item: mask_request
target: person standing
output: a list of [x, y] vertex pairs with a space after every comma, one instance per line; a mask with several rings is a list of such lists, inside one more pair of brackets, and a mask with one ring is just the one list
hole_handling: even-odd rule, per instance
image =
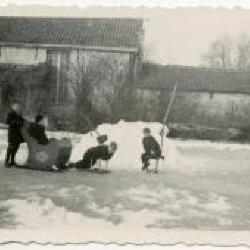
[[10, 167], [15, 166], [17, 165], [15, 159], [17, 153], [20, 146], [20, 144], [24, 142], [24, 140], [21, 133], [21, 128], [23, 124], [24, 120], [22, 116], [21, 108], [20, 103], [16, 102], [12, 104], [11, 111], [8, 113], [6, 122], [8, 126], [8, 145], [6, 155], [5, 163], [5, 167]]

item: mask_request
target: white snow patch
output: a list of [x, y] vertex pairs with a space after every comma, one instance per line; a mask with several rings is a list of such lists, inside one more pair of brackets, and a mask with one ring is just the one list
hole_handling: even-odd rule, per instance
[[91, 193], [93, 190], [93, 188], [88, 186], [82, 185], [76, 185], [78, 186], [67, 188], [69, 187], [63, 187], [56, 191], [56, 194], [60, 196], [61, 197], [67, 198], [71, 196], [78, 195], [83, 195], [84, 193], [85, 198], [90, 198], [92, 197]]
[[[213, 171], [214, 167], [218, 168], [218, 163], [221, 171], [227, 170], [228, 166], [233, 171], [232, 163], [225, 160], [219, 162], [213, 163], [213, 159], [210, 154], [212, 151], [208, 150], [224, 151], [223, 153], [230, 155], [232, 153], [239, 152], [243, 150], [250, 153], [250, 145], [233, 143], [222, 143], [206, 141], [169, 139], [165, 137], [164, 142], [163, 155], [166, 157], [164, 161], [159, 160], [159, 171], [174, 169], [187, 174], [196, 174], [197, 171], [202, 172]], [[142, 132], [143, 128], [148, 127], [152, 130], [152, 134], [157, 139], [159, 143], [161, 139], [160, 132], [162, 128], [162, 124], [158, 123], [134, 122], [129, 122], [121, 121], [115, 124], [102, 124], [97, 128], [100, 134], [107, 134], [109, 141], [116, 141], [118, 144], [118, 150], [114, 156], [110, 161], [109, 166], [110, 170], [123, 169], [134, 171], [141, 171], [141, 167], [142, 163], [140, 158], [143, 151], [142, 142]], [[62, 132], [48, 132], [49, 137], [54, 137], [59, 139], [65, 137], [71, 138], [73, 145], [72, 153], [70, 158], [70, 162], [75, 162], [81, 159], [84, 153], [89, 147], [96, 146], [97, 142], [95, 134], [91, 132], [85, 134], [81, 134]], [[0, 160], [4, 161], [7, 144], [7, 130], [3, 129], [0, 129], [0, 134], [3, 139], [1, 142], [0, 151]], [[27, 156], [27, 148], [25, 144], [22, 144], [17, 156], [18, 163], [25, 163]], [[209, 151], [204, 157], [199, 157], [199, 153], [202, 149], [204, 155], [204, 149]], [[241, 167], [247, 166], [244, 162], [241, 165]], [[185, 155], [185, 149], [189, 153]], [[197, 158], [193, 158], [197, 155]], [[168, 132], [166, 128], [166, 133]]]
[[[152, 135], [158, 140], [159, 144], [161, 139], [160, 133], [162, 126], [160, 123], [131, 122], [130, 122], [121, 121], [116, 124], [103, 124], [98, 127], [99, 133], [108, 135], [109, 142], [112, 141], [116, 141], [118, 144], [118, 149], [115, 155], [110, 161], [109, 167], [116, 169], [140, 170], [140, 166], [142, 165], [140, 157], [143, 151], [142, 142], [142, 132], [143, 128], [148, 127], [152, 130]], [[88, 134], [82, 135], [81, 141], [74, 146], [70, 161], [76, 162], [82, 158], [83, 154], [89, 147], [97, 145], [96, 138], [90, 133], [86, 133]], [[172, 145], [171, 140], [165, 138], [164, 143], [164, 150], [162, 154], [166, 156], [166, 161], [160, 161], [159, 167], [162, 169], [167, 165], [168, 167], [172, 166], [176, 166], [179, 158], [177, 155], [176, 149]]]
[[41, 205], [39, 199], [28, 202], [24, 200], [15, 199], [11, 200], [8, 200], [5, 204], [10, 206], [10, 211], [17, 216], [17, 222], [20, 224], [16, 227], [28, 229], [47, 229], [48, 231], [54, 228], [60, 229], [64, 229], [68, 227], [76, 229], [77, 228], [84, 230], [85, 229], [89, 229], [97, 227], [100, 227], [104, 229], [112, 225], [110, 222], [99, 219], [86, 217], [79, 213], [72, 212], [68, 211], [63, 207], [56, 206], [50, 199], [46, 199]]
[[85, 216], [81, 213], [71, 212], [62, 207], [56, 206], [50, 199], [46, 199], [41, 205], [40, 199], [35, 199], [31, 202], [27, 202], [26, 200], [12, 199], [4, 203], [10, 207], [10, 212], [15, 213], [18, 223], [17, 228], [28, 229], [37, 229], [41, 230], [46, 229], [48, 232], [54, 229], [66, 230], [71, 228], [81, 230], [83, 232], [102, 229], [111, 233], [121, 229], [126, 230], [131, 227], [136, 228], [139, 230], [147, 230], [146, 226], [149, 224], [154, 223], [164, 215], [166, 218], [166, 213], [163, 214], [158, 212], [145, 209], [138, 212], [126, 211], [122, 210], [121, 215], [123, 219], [121, 224], [116, 225], [105, 219], [107, 217], [112, 213], [108, 207], [100, 208], [94, 204], [90, 205], [96, 212], [106, 215], [104, 219], [89, 217]]
[[165, 189], [160, 189], [152, 190], [145, 185], [142, 185], [135, 188], [131, 188], [124, 192], [119, 195], [123, 197], [126, 197], [136, 204], [141, 203], [145, 205], [157, 205], [154, 207], [158, 210], [171, 211], [179, 212], [178, 211], [186, 212], [187, 214], [190, 209], [195, 213], [199, 214], [203, 212], [207, 214], [222, 214], [226, 215], [231, 209], [231, 207], [226, 197], [219, 195], [215, 193], [209, 193], [207, 198], [202, 199], [199, 197], [194, 195], [189, 191], [169, 188]]
[[208, 210], [220, 213], [224, 213], [229, 211], [231, 208], [226, 197], [217, 195], [216, 193], [210, 193], [208, 197], [209, 200], [210, 201], [201, 206], [201, 207]]
[[[182, 221], [187, 219], [194, 220], [195, 218], [205, 220], [209, 217], [215, 219], [219, 225], [229, 225], [233, 222], [226, 216], [231, 208], [225, 197], [212, 193], [208, 195], [208, 199], [201, 199], [184, 190], [167, 189], [160, 192], [156, 190], [150, 193], [146, 186], [142, 185], [136, 189], [132, 188], [120, 194], [122, 197], [131, 199], [133, 206], [129, 209], [125, 209], [123, 205], [118, 203], [116, 207], [100, 206], [91, 198], [86, 200], [89, 209], [101, 216], [93, 217], [88, 216], [83, 213], [69, 211], [66, 207], [55, 205], [51, 199], [47, 199], [43, 200], [35, 195], [30, 196], [29, 200], [21, 199], [10, 199], [2, 204], [10, 206], [10, 212], [16, 215], [16, 219], [19, 224], [16, 228], [28, 229], [51, 230], [60, 228], [64, 230], [67, 229], [91, 230], [102, 229], [106, 231], [114, 232], [117, 230], [124, 230], [127, 228], [131, 228], [139, 230], [152, 230], [147, 227], [160, 227], [160, 221], [169, 221], [175, 225], [181, 225]], [[113, 217], [114, 215], [120, 217], [120, 223], [114, 224], [108, 219]], [[64, 196], [68, 194], [68, 189], [62, 189], [59, 193]], [[76, 190], [80, 190], [84, 187], [77, 187]], [[91, 191], [90, 188], [87, 193]]]
[[97, 213], [106, 217], [110, 216], [112, 214], [111, 211], [110, 207], [106, 206], [105, 206], [101, 208], [94, 202], [90, 202], [92, 203], [89, 203], [87, 207], [89, 208], [87, 209], [89, 209], [96, 212]]

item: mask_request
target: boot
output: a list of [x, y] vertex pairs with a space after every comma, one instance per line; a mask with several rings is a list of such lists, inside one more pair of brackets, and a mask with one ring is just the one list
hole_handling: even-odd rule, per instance
[[10, 164], [6, 161], [5, 160], [4, 167], [6, 168], [10, 168], [11, 166], [11, 164]]
[[149, 164], [150, 163], [145, 163], [144, 167], [143, 165], [142, 167], [142, 171], [148, 168]]

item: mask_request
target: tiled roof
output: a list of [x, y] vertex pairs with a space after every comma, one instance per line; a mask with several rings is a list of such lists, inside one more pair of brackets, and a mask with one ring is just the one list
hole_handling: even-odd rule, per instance
[[142, 29], [142, 19], [116, 18], [63, 18], [45, 17], [47, 18], [39, 17], [0, 17], [0, 42], [5, 43], [20, 43], [43, 44], [59, 44], [66, 45], [64, 44], [99, 47], [118, 47], [137, 48], [140, 42]]
[[223, 92], [250, 94], [250, 72], [227, 71], [223, 70], [215, 69], [211, 69], [195, 67], [181, 66], [165, 66], [154, 64], [144, 63], [142, 72], [141, 79], [138, 85], [139, 88], [162, 89], [167, 89], [172, 90], [175, 84], [178, 83], [178, 90], [183, 91], [211, 92], [218, 92], [225, 93]]

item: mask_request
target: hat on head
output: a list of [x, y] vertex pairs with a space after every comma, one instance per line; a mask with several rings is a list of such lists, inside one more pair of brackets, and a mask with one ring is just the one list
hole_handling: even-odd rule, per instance
[[107, 141], [107, 135], [99, 135], [97, 138], [98, 143], [101, 144], [102, 144]]
[[112, 141], [110, 144], [110, 146], [116, 150], [118, 146], [116, 142]]

